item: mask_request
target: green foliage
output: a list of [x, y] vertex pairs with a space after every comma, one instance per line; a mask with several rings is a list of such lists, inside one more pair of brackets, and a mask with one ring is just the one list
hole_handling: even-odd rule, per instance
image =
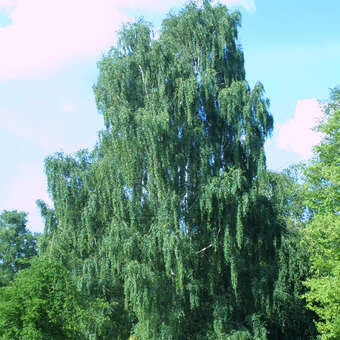
[[163, 22], [160, 39], [152, 40], [152, 27], [142, 21], [124, 27], [120, 34], [118, 47], [111, 50], [99, 64], [100, 74], [95, 90], [98, 108], [103, 115], [106, 129], [100, 133], [99, 142], [93, 154], [80, 153], [74, 158], [58, 154], [46, 160], [49, 190], [53, 199], [58, 226], [52, 252], [70, 266], [90, 294], [101, 296], [104, 292], [108, 299], [122, 298], [130, 316], [124, 327], [142, 339], [201, 339], [208, 336], [222, 338], [244, 329], [255, 338], [264, 339], [267, 331], [263, 320], [271, 306], [272, 292], [277, 272], [275, 264], [276, 245], [280, 239], [280, 227], [269, 199], [258, 190], [265, 171], [264, 140], [272, 129], [273, 120], [268, 111], [268, 101], [263, 98], [263, 87], [258, 83], [252, 91], [245, 80], [242, 51], [237, 41], [237, 30], [240, 20], [239, 13], [229, 14], [225, 6], [212, 7], [206, 0], [201, 8], [192, 2], [178, 15], [171, 15]]
[[41, 200], [36, 200], [36, 204], [40, 211], [41, 216], [44, 220], [45, 224], [44, 232], [40, 235], [38, 245], [39, 253], [44, 254], [50, 251], [50, 256], [53, 247], [55, 234], [58, 226], [58, 222], [55, 215], [54, 210], [48, 206], [45, 202]]
[[37, 254], [36, 240], [36, 236], [29, 231], [26, 227], [27, 220], [26, 219], [27, 214], [23, 212], [11, 211], [4, 210], [0, 215], [0, 287], [8, 284], [13, 278], [16, 273], [21, 269], [26, 268], [30, 264], [26, 261]]
[[[201, 5], [191, 2], [179, 14], [170, 14], [163, 23], [159, 40], [154, 40], [151, 25], [142, 21], [124, 26], [119, 36], [119, 43], [99, 63], [99, 77], [94, 89], [98, 108], [104, 119], [105, 129], [99, 133], [99, 140], [93, 152], [80, 151], [73, 157], [59, 153], [47, 158], [45, 164], [49, 190], [54, 206], [53, 211], [43, 202], [38, 202], [47, 225], [41, 242], [42, 253], [61, 263], [64, 270], [79, 283], [80, 292], [93, 299], [100, 298], [110, 309], [109, 322], [99, 323], [91, 339], [126, 339], [130, 336], [142, 340], [221, 339], [252, 339], [305, 338], [309, 335], [300, 328], [309, 326], [305, 312], [298, 297], [302, 287], [296, 282], [304, 277], [308, 267], [303, 251], [298, 250], [294, 232], [285, 232], [287, 227], [298, 226], [300, 197], [288, 196], [295, 191], [287, 177], [268, 174], [265, 167], [264, 142], [272, 130], [273, 121], [262, 85], [258, 82], [252, 90], [245, 80], [243, 53], [237, 39], [240, 16], [239, 12], [231, 13], [222, 5], [212, 6], [208, 0]], [[292, 326], [287, 326], [289, 312], [299, 319]], [[292, 294], [289, 299], [281, 297]]]
[[306, 193], [307, 202], [310, 209], [319, 214], [327, 213], [338, 214], [340, 202], [340, 177], [339, 166], [340, 134], [340, 88], [332, 91], [331, 101], [326, 107], [324, 111], [325, 115], [324, 119], [315, 130], [325, 134], [321, 145], [314, 147], [315, 157], [311, 164], [306, 168], [305, 173], [308, 183]]
[[326, 108], [324, 121], [318, 126], [318, 130], [324, 133], [324, 138], [321, 145], [314, 147], [315, 157], [311, 164], [305, 169], [305, 173], [307, 181], [306, 190], [307, 205], [314, 214], [314, 218], [304, 231], [304, 242], [310, 253], [312, 268], [312, 275], [305, 283], [309, 290], [305, 295], [310, 309], [316, 312], [318, 318], [316, 324], [324, 339], [340, 339], [340, 170], [340, 89], [335, 89], [332, 93], [331, 101]]
[[315, 339], [317, 334], [313, 321], [315, 314], [308, 310], [305, 305], [306, 301], [301, 299], [301, 295], [307, 290], [301, 283], [310, 275], [310, 263], [306, 249], [300, 243], [301, 237], [297, 230], [291, 229], [284, 234], [282, 241], [281, 246], [277, 260], [279, 271], [278, 279], [275, 285], [274, 296], [274, 304], [273, 313], [269, 321], [272, 326], [272, 330], [273, 338], [306, 339]]
[[94, 156], [85, 151], [80, 151], [74, 157], [66, 156], [60, 153], [46, 159], [45, 165], [49, 183], [49, 188], [54, 204], [54, 209], [50, 209], [43, 201], [38, 202], [45, 220], [45, 230], [41, 242], [41, 253], [60, 261], [66, 270], [71, 273], [77, 282], [83, 294], [91, 298], [99, 298], [109, 305], [109, 321], [96, 328], [91, 339], [112, 339], [113, 335], [116, 340], [126, 340], [130, 333], [131, 325], [134, 319], [124, 308], [124, 295], [122, 282], [117, 274], [112, 272], [110, 263], [111, 259], [103, 252], [103, 229], [105, 225], [109, 225], [110, 221], [103, 211], [109, 206], [106, 200], [101, 201], [101, 182], [94, 173], [97, 168]]
[[302, 175], [300, 166], [294, 166], [279, 173], [268, 172], [268, 180], [270, 185], [264, 188], [276, 211], [280, 222], [284, 231], [281, 237], [280, 247], [276, 257], [276, 262], [278, 270], [278, 276], [275, 286], [273, 297], [273, 308], [267, 322], [271, 334], [271, 338], [276, 339], [315, 339], [317, 334], [313, 321], [314, 314], [305, 307], [305, 301], [301, 299], [301, 296], [306, 290], [302, 283], [310, 274], [310, 263], [306, 247], [301, 244], [301, 235], [299, 231], [304, 228], [305, 224], [309, 219], [308, 211], [304, 203], [305, 197], [305, 191], [301, 180]]
[[90, 298], [79, 292], [69, 272], [61, 265], [46, 258], [36, 258], [30, 267], [19, 272], [15, 278], [8, 286], [0, 288], [0, 339], [23, 340], [72, 339], [91, 339], [91, 334], [106, 321], [106, 311], [108, 306], [100, 300]]

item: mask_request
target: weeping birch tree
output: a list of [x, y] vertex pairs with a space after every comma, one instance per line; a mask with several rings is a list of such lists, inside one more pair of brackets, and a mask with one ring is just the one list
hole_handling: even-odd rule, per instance
[[[265, 321], [271, 316], [273, 289], [278, 271], [274, 260], [280, 245], [282, 223], [276, 218], [277, 212], [265, 190], [266, 176], [264, 142], [272, 130], [273, 121], [261, 82], [251, 89], [245, 79], [244, 56], [238, 41], [239, 12], [229, 13], [224, 5], [212, 6], [208, 0], [201, 5], [190, 3], [179, 13], [169, 15], [163, 22], [159, 38], [155, 39], [151, 25], [143, 21], [125, 25], [119, 35], [119, 42], [99, 63], [99, 77], [94, 89], [99, 112], [103, 115], [105, 127], [100, 133], [96, 148], [91, 155], [79, 154], [77, 159], [60, 155], [49, 158], [46, 163], [49, 189], [55, 205], [56, 231], [49, 235], [50, 253], [64, 259], [91, 294], [113, 302], [112, 322], [125, 326], [125, 330], [110, 325], [106, 339], [124, 339], [125, 331], [139, 339], [265, 339], [271, 337]], [[125, 320], [117, 322], [116, 316]]]

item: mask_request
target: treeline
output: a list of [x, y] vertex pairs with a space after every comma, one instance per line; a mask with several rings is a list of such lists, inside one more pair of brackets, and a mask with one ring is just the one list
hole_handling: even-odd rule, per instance
[[231, 13], [222, 5], [212, 6], [208, 0], [201, 5], [190, 3], [179, 14], [170, 14], [163, 22], [159, 39], [154, 39], [151, 25], [141, 20], [122, 28], [117, 46], [111, 49], [99, 63], [99, 77], [94, 89], [98, 110], [103, 115], [105, 127], [98, 135], [98, 141], [92, 152], [83, 150], [72, 156], [58, 153], [45, 159], [45, 168], [53, 209], [40, 200], [38, 204], [45, 222], [45, 231], [39, 235], [32, 235], [26, 228], [26, 214], [15, 211], [1, 213], [0, 221], [0, 339], [122, 339], [158, 340], [241, 339], [340, 339], [340, 225], [339, 221], [340, 171], [340, 90], [334, 90], [319, 129], [325, 136], [320, 146], [314, 148], [314, 159], [307, 165], [293, 167], [281, 174], [266, 170], [264, 142], [273, 130], [273, 121], [261, 82], [251, 89], [245, 79], [244, 56], [237, 38], [241, 15], [237, 12]]

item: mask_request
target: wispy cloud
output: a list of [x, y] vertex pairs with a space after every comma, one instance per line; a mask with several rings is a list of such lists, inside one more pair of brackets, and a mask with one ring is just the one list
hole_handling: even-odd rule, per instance
[[[62, 150], [68, 153], [72, 153], [82, 148], [92, 148], [96, 142], [97, 132], [102, 126], [101, 117], [95, 116], [91, 118], [91, 124], [84, 119], [83, 113], [75, 109], [76, 105], [67, 103], [52, 115], [45, 115], [40, 112], [36, 113], [21, 111], [16, 111], [0, 108], [0, 131], [12, 136], [16, 139], [18, 145], [30, 145], [33, 151], [38, 150], [47, 154]], [[75, 138], [75, 127], [79, 130], [76, 134], [77, 138]]]
[[51, 205], [51, 201], [47, 193], [47, 185], [45, 176], [43, 174], [43, 165], [37, 166], [30, 163], [17, 164], [12, 176], [16, 178], [10, 182], [0, 199], [0, 203], [1, 211], [5, 209], [8, 210], [13, 210], [15, 209], [21, 211], [29, 212], [28, 221], [29, 221], [28, 226], [32, 231], [41, 232], [43, 228], [42, 222], [39, 211], [36, 205], [36, 200], [41, 199], [50, 205]]
[[76, 108], [75, 105], [71, 104], [73, 103], [64, 102], [63, 104], [62, 102], [62, 110], [63, 112], [67, 112], [70, 113], [75, 112]]
[[298, 100], [293, 118], [282, 124], [278, 124], [278, 132], [277, 143], [280, 149], [294, 152], [300, 155], [301, 159], [307, 159], [311, 157], [313, 153], [312, 150], [313, 146], [319, 144], [322, 138], [322, 134], [312, 130], [318, 123], [324, 114], [319, 103], [316, 99], [308, 99], [304, 100]]

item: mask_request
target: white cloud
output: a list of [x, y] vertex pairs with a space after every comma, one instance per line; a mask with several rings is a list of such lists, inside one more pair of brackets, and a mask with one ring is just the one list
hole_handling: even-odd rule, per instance
[[285, 123], [281, 124], [278, 124], [278, 132], [277, 143], [280, 149], [292, 151], [300, 155], [301, 159], [309, 159], [313, 154], [312, 147], [320, 142], [322, 138], [322, 134], [312, 130], [319, 122], [323, 115], [321, 107], [319, 103], [316, 99], [308, 99], [304, 100], [298, 100], [293, 118]]
[[[1, 48], [0, 61], [0, 81], [36, 77], [54, 70], [71, 60], [77, 58], [99, 58], [101, 53], [105, 51], [114, 43], [115, 33], [120, 27], [122, 23], [133, 19], [122, 14], [121, 8], [137, 9], [141, 8], [146, 11], [159, 12], [166, 12], [173, 6], [183, 5], [186, 1], [180, 0], [167, 0], [163, 1], [147, 0], [31, 0], [0, 0], [0, 9], [4, 9], [12, 19], [12, 24], [5, 27], [0, 28], [0, 44]], [[254, 0], [222, 0], [229, 6], [239, 5], [248, 10], [255, 10]]]
[[115, 2], [119, 7], [124, 8], [137, 9], [141, 9], [148, 11], [154, 11], [167, 12], [173, 7], [182, 5], [186, 2], [183, 0], [165, 0], [161, 1], [153, 0], [115, 0]]
[[[17, 0], [15, 6], [10, 15], [13, 24], [0, 29], [0, 43], [1, 47], [0, 62], [0, 81], [8, 80], [39, 75], [54, 69], [73, 58], [97, 57], [114, 43], [115, 34], [122, 22], [130, 19], [118, 11], [116, 2], [112, 0], [29, 0]], [[6, 0], [0, 0], [3, 8], [11, 2]]]
[[37, 147], [42, 149], [46, 152], [50, 151], [53, 147], [56, 148], [56, 138], [53, 138], [57, 128], [51, 124], [47, 118], [42, 118], [37, 115], [32, 114], [21, 111], [16, 111], [1, 109], [0, 112], [0, 131], [4, 131], [17, 139], [18, 143], [30, 143]]
[[[62, 150], [67, 153], [72, 153], [82, 148], [92, 148], [97, 140], [97, 132], [102, 126], [102, 118], [98, 115], [94, 115], [90, 118], [84, 120], [84, 112], [75, 109], [73, 104], [67, 104], [53, 114], [45, 115], [40, 112], [29, 112], [4, 109], [0, 109], [0, 133], [4, 132], [16, 138], [18, 145], [30, 145], [33, 151], [41, 151], [47, 154]], [[78, 129], [75, 136], [75, 128]]]
[[229, 7], [237, 6], [241, 6], [243, 7], [248, 11], [256, 11], [255, 0], [222, 0], [221, 2], [227, 3], [225, 4]]
[[[161, 11], [168, 12], [171, 8], [175, 7], [182, 6], [190, 0], [165, 0], [161, 1], [153, 0], [115, 0], [122, 7], [134, 9], [142, 7], [144, 11], [145, 10], [157, 11]], [[254, 11], [256, 8], [255, 4], [255, 0], [212, 0], [212, 3], [215, 4], [219, 2], [226, 4], [228, 7], [237, 6], [245, 7], [244, 8], [249, 11]]]
[[8, 8], [13, 6], [15, 5], [15, 1], [13, 0], [0, 0], [0, 9], [8, 9]]

